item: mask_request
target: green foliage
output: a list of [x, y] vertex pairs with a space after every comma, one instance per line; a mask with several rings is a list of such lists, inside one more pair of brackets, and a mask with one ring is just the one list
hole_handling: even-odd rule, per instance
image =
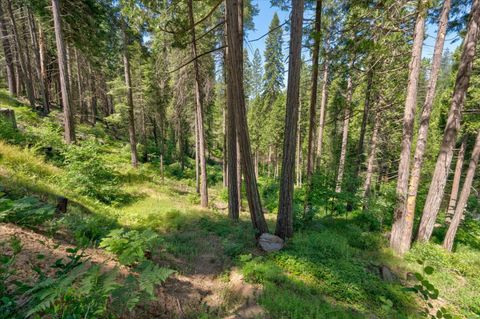
[[159, 236], [154, 232], [150, 230], [147, 230], [140, 232], [136, 230], [127, 231], [124, 229], [115, 229], [108, 234], [100, 243], [100, 247], [117, 255], [120, 263], [126, 265], [132, 265], [146, 260], [145, 254], [151, 250], [159, 241]]
[[[434, 318], [441, 319], [439, 318], [452, 319], [453, 317], [443, 306], [439, 309], [433, 314], [431, 314], [434, 309], [432, 302], [433, 300], [437, 300], [439, 297], [439, 291], [428, 279], [428, 275], [432, 275], [434, 271], [434, 268], [430, 266], [424, 266], [422, 273], [418, 272], [415, 273], [415, 276], [418, 281], [418, 283], [412, 287], [406, 288], [407, 291], [411, 291], [416, 293], [423, 301], [425, 303], [422, 315], [425, 317]], [[425, 263], [421, 260], [416, 261], [421, 265]]]
[[65, 174], [62, 179], [66, 186], [75, 190], [82, 195], [87, 196], [106, 204], [115, 204], [128, 202], [130, 198], [119, 190], [119, 181], [117, 176], [113, 169], [107, 165], [102, 157], [102, 149], [98, 142], [93, 140], [89, 140], [77, 145], [72, 145], [68, 147], [64, 153], [65, 161]]
[[116, 268], [106, 271], [99, 265], [89, 263], [76, 248], [67, 248], [67, 260], [59, 259], [49, 267], [56, 270], [54, 276], [47, 276], [43, 269], [36, 266], [31, 266], [38, 274], [38, 281], [31, 285], [16, 280], [12, 281], [11, 277], [16, 273], [13, 267], [16, 258], [22, 249], [20, 242], [16, 237], [10, 237], [9, 244], [11, 254], [0, 255], [0, 318], [48, 317], [57, 318], [110, 318], [124, 315], [126, 311], [131, 311], [140, 302], [144, 300], [153, 300], [155, 296], [155, 286], [165, 281], [174, 271], [158, 266], [149, 261], [143, 261], [129, 274], [125, 277], [121, 275]]
[[32, 227], [43, 223], [53, 217], [55, 213], [55, 207], [40, 201], [37, 197], [24, 197], [15, 200], [5, 197], [0, 197], [0, 221], [14, 223], [19, 225]]

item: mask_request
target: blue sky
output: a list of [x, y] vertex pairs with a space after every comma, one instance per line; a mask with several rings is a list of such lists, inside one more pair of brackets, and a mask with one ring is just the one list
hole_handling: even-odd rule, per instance
[[[257, 5], [260, 13], [254, 17], [255, 30], [247, 32], [247, 40], [255, 39], [263, 35], [268, 32], [268, 28], [275, 12], [279, 15], [281, 23], [288, 19], [290, 12], [282, 11], [276, 7], [271, 7], [270, 0], [253, 0], [253, 3]], [[435, 40], [437, 29], [436, 25], [432, 24], [428, 24], [422, 54], [423, 57], [431, 57], [433, 53], [433, 47]], [[266, 36], [260, 40], [253, 42], [249, 42], [245, 44], [249, 54], [249, 57], [252, 58], [254, 50], [258, 48], [263, 58], [263, 54], [265, 47], [265, 42]], [[452, 52], [460, 45], [461, 41], [457, 41], [451, 44], [451, 40], [459, 36], [456, 34], [449, 33], [447, 35], [444, 49], [448, 49]], [[284, 29], [284, 54], [287, 54], [289, 38], [288, 34]], [[306, 12], [305, 16], [313, 15], [313, 12]]]

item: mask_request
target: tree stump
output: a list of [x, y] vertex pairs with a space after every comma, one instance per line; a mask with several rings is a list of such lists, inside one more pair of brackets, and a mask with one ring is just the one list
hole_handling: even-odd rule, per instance
[[57, 203], [56, 210], [57, 214], [65, 214], [67, 211], [68, 199], [64, 197], [58, 197], [57, 199]]
[[14, 129], [17, 129], [15, 114], [14, 110], [6, 108], [0, 108], [0, 119], [1, 119], [7, 122], [10, 122], [11, 124]]

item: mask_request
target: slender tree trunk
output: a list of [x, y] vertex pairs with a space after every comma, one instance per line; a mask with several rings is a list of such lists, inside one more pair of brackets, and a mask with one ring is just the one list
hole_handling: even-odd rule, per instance
[[198, 138], [198, 151], [200, 170], [200, 187], [201, 207], [208, 207], [208, 197], [207, 174], [206, 169], [205, 146], [204, 128], [203, 111], [202, 100], [200, 88], [200, 72], [197, 57], [197, 53], [195, 29], [195, 25], [193, 13], [193, 0], [188, 0], [189, 16], [189, 20], [191, 27], [191, 38], [192, 42], [191, 47], [195, 77], [195, 89], [196, 111]]
[[35, 109], [35, 98], [33, 89], [33, 85], [32, 81], [28, 72], [27, 65], [25, 58], [18, 31], [15, 18], [12, 7], [12, 3], [11, 0], [7, 0], [7, 10], [11, 21], [14, 40], [15, 45], [20, 64], [20, 68], [17, 71], [21, 79], [23, 80], [27, 94], [28, 99], [31, 107]]
[[42, 99], [42, 111], [44, 115], [48, 114], [49, 110], [49, 103], [46, 82], [43, 77], [42, 68], [42, 62], [40, 54], [41, 49], [37, 35], [37, 30], [35, 22], [33, 15], [29, 9], [27, 9], [26, 12], [28, 19], [29, 26], [32, 43], [32, 47], [34, 52], [35, 60], [35, 65], [38, 82], [40, 90], [40, 94]]
[[348, 137], [350, 116], [351, 110], [351, 104], [353, 93], [352, 73], [353, 71], [353, 58], [349, 64], [348, 72], [349, 72], [347, 83], [347, 90], [346, 103], [344, 113], [343, 129], [341, 151], [340, 157], [335, 192], [340, 193], [342, 189], [343, 178], [345, 169], [345, 165], [347, 149]]
[[458, 155], [454, 175], [450, 197], [447, 214], [448, 218], [452, 217], [455, 211], [457, 200], [458, 192], [460, 187], [460, 183], [462, 171], [465, 152], [466, 144], [466, 136], [462, 141], [460, 149]]
[[[235, 113], [232, 89], [231, 85], [229, 84], [232, 76], [228, 67], [225, 63], [226, 71], [226, 91], [227, 113], [227, 135], [226, 142], [227, 154], [228, 198], [229, 217], [234, 220], [238, 220], [240, 208], [239, 206], [237, 164], [238, 155]], [[228, 54], [230, 54], [229, 48], [225, 48], [226, 61], [224, 62], [228, 63]], [[228, 34], [227, 26], [225, 24], [225, 34]], [[226, 16], [227, 12], [225, 12]]]
[[426, 13], [426, 0], [419, 0], [417, 10], [417, 16], [416, 20], [411, 58], [409, 69], [409, 77], [407, 89], [407, 94], [404, 112], [402, 145], [398, 170], [398, 175], [396, 191], [397, 202], [395, 210], [391, 236], [390, 241], [390, 245], [395, 252], [399, 254], [403, 254], [409, 249], [411, 241], [411, 231], [408, 226], [413, 223], [413, 215], [406, 214], [406, 205], [411, 152], [411, 147], [414, 127], [419, 75], [421, 66], [422, 47], [424, 38]]
[[89, 121], [93, 126], [96, 124], [97, 110], [97, 103], [96, 86], [95, 73], [91, 65], [91, 63], [88, 63], [88, 67], [90, 79], [89, 83], [90, 85], [90, 108], [89, 113], [91, 117]]
[[[28, 36], [28, 29], [26, 18], [28, 19], [28, 15], [27, 10], [20, 10], [20, 14], [23, 11], [25, 16], [21, 17], [24, 20], [20, 22], [21, 34], [24, 39], [25, 59], [27, 77], [30, 81], [31, 87], [31, 91], [33, 95], [34, 100], [36, 101], [37, 91], [36, 93], [36, 88], [34, 84], [37, 80], [33, 71], [32, 70], [32, 66], [29, 41]], [[23, 46], [23, 42], [18, 44]], [[28, 95], [28, 90], [27, 93]]]
[[302, 183], [302, 170], [301, 163], [302, 165], [301, 142], [301, 114], [302, 108], [301, 97], [300, 95], [299, 102], [299, 110], [296, 136], [297, 142], [296, 140], [297, 147], [296, 162], [295, 166], [296, 178], [296, 185], [297, 187], [301, 187]]
[[3, 10], [0, 4], [0, 35], [4, 52], [6, 66], [8, 87], [11, 95], [17, 95], [17, 87], [15, 79], [15, 73], [14, 62], [13, 64], [14, 59], [12, 49], [6, 24], [3, 15]]
[[[371, 67], [367, 73], [367, 85], [365, 95], [365, 102], [364, 106], [361, 126], [359, 136], [356, 153], [356, 157], [354, 161], [353, 168], [353, 178], [348, 185], [348, 192], [354, 195], [357, 193], [360, 168], [364, 160], [364, 142], [367, 125], [367, 121], [369, 116], [370, 111], [371, 97], [371, 93], [373, 89], [373, 85], [374, 69]], [[354, 208], [354, 201], [350, 198], [347, 203], [347, 211], [352, 211]]]
[[317, 96], [318, 82], [319, 56], [321, 36], [321, 24], [322, 4], [322, 0], [316, 0], [315, 21], [315, 29], [312, 55], [311, 94], [310, 98], [309, 125], [307, 153], [307, 182], [309, 189], [314, 168], [314, 134], [316, 127], [316, 112]]
[[284, 239], [293, 236], [293, 211], [294, 173], [295, 163], [296, 141], [295, 135], [297, 131], [299, 107], [300, 79], [301, 63], [302, 29], [303, 20], [304, 0], [292, 0], [292, 6], [291, 21], [290, 44], [287, 94], [284, 141], [281, 178], [280, 185], [279, 204], [277, 222], [275, 231], [276, 235]]
[[87, 109], [85, 106], [84, 96], [83, 83], [80, 64], [81, 65], [80, 59], [77, 48], [74, 48], [74, 52], [76, 64], [77, 72], [77, 76], [78, 98], [78, 111], [80, 114], [80, 122], [85, 123], [88, 118], [88, 114]]
[[135, 169], [138, 165], [137, 142], [135, 124], [134, 106], [133, 101], [133, 96], [131, 78], [130, 63], [128, 49], [128, 38], [126, 28], [126, 23], [122, 21], [123, 33], [123, 50], [124, 70], [125, 82], [127, 89], [128, 120], [128, 124], [129, 136], [131, 152], [131, 164]]
[[320, 109], [320, 114], [318, 131], [317, 138], [317, 147], [316, 151], [317, 163], [317, 167], [320, 168], [321, 164], [322, 149], [323, 143], [323, 137], [325, 122], [325, 115], [328, 93], [328, 84], [329, 64], [327, 55], [326, 54], [325, 59], [323, 66], [323, 78], [322, 91]]
[[252, 223], [257, 235], [268, 232], [268, 228], [263, 213], [255, 175], [249, 137], [243, 88], [243, 80], [237, 66], [240, 65], [243, 53], [240, 44], [243, 40], [240, 36], [238, 21], [238, 17], [239, 3], [235, 0], [226, 0], [226, 7], [227, 17], [226, 22], [228, 27], [227, 38], [227, 42], [229, 50], [228, 59], [228, 68], [230, 76], [229, 85], [231, 86], [232, 100], [234, 104], [237, 134], [239, 138], [243, 172], [245, 179], [246, 189]]
[[60, 3], [59, 0], [52, 0], [52, 7], [54, 22], [55, 34], [58, 60], [60, 84], [62, 98], [64, 121], [64, 134], [65, 142], [68, 144], [75, 142], [75, 132], [73, 116], [70, 101], [69, 87], [67, 82], [69, 77], [67, 65], [66, 50], [61, 23]]
[[444, 193], [445, 186], [453, 154], [453, 150], [460, 125], [461, 113], [468, 88], [475, 55], [475, 49], [479, 35], [480, 11], [480, 0], [474, 0], [472, 6], [470, 19], [466, 36], [464, 41], [463, 50], [457, 74], [451, 105], [450, 112], [448, 117], [442, 142], [433, 175], [423, 212], [419, 228], [417, 239], [421, 241], [428, 241], [432, 234], [438, 212]]
[[198, 120], [197, 113], [195, 113], [195, 119], [194, 117], [195, 123], [194, 127], [195, 131], [195, 168], [196, 186], [196, 190], [197, 194], [200, 194], [200, 178], [199, 159], [199, 141], [198, 124]]
[[363, 196], [366, 202], [368, 202], [368, 197], [370, 196], [371, 188], [371, 184], [373, 173], [376, 156], [377, 147], [378, 141], [378, 135], [381, 123], [380, 119], [380, 115], [377, 110], [375, 114], [374, 125], [373, 131], [370, 144], [371, 146], [370, 153], [367, 162], [367, 167], [365, 179], [363, 188], [364, 190]]
[[42, 28], [41, 24], [39, 22], [38, 27], [39, 39], [38, 37], [39, 45], [39, 52], [40, 68], [41, 80], [45, 89], [45, 97], [46, 103], [44, 106], [44, 113], [47, 114], [50, 112], [50, 102], [49, 85], [49, 81], [47, 71], [47, 56], [45, 39], [45, 35]]
[[451, 251], [453, 247], [455, 237], [458, 227], [463, 216], [464, 210], [470, 193], [475, 172], [479, 160], [480, 154], [480, 132], [479, 130], [476, 140], [467, 172], [460, 196], [457, 206], [456, 206], [454, 215], [448, 229], [444, 240], [443, 247], [449, 251]]

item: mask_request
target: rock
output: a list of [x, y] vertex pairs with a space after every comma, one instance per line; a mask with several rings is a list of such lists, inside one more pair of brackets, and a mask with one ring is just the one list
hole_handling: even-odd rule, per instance
[[282, 238], [278, 237], [278, 236], [267, 233], [263, 233], [259, 238], [259, 244], [264, 251], [268, 252], [272, 252], [281, 250], [284, 246], [284, 242]]
[[13, 129], [17, 129], [15, 114], [14, 110], [6, 108], [0, 108], [0, 118], [3, 118], [5, 121], [10, 122], [13, 128]]
[[390, 269], [386, 266], [383, 265], [379, 267], [381, 278], [385, 281], [389, 282], [393, 282], [396, 281], [396, 277]]

